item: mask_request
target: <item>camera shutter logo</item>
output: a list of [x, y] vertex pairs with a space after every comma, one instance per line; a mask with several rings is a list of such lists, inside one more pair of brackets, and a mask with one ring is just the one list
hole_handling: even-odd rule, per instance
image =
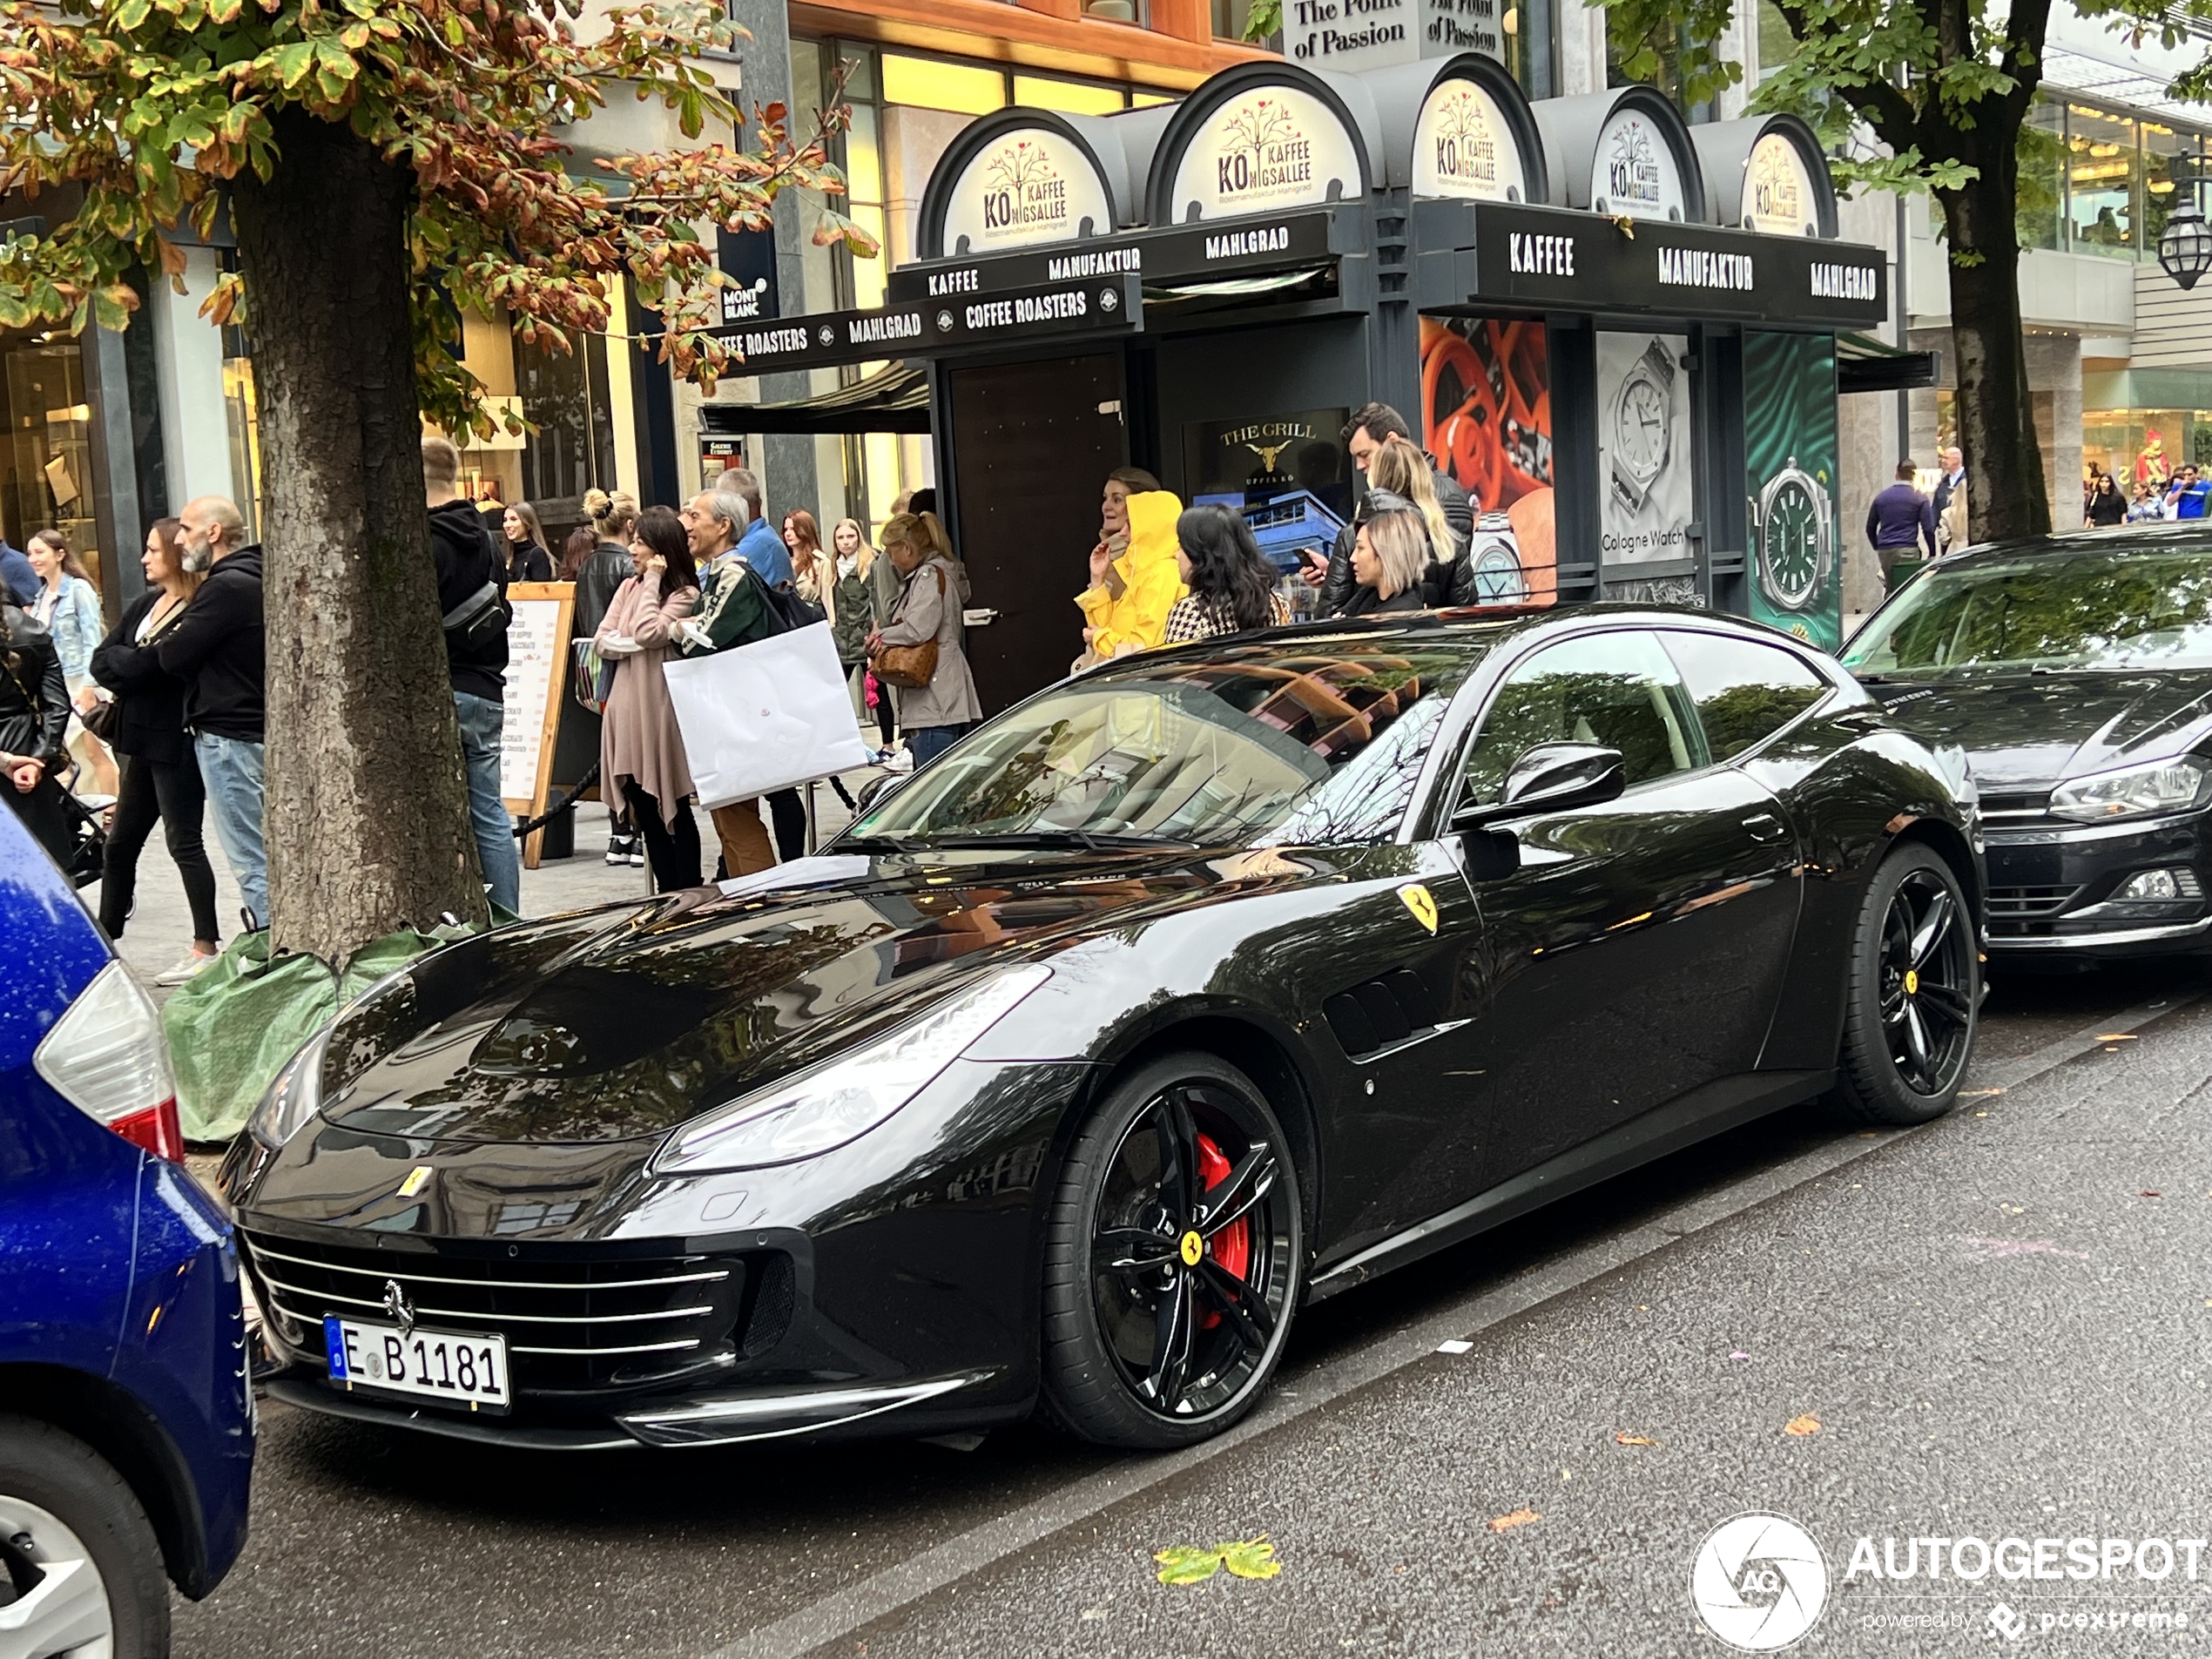
[[1794, 1522], [1776, 1515], [1754, 1513], [1738, 1515], [1717, 1526], [1699, 1545], [1690, 1574], [1690, 1597], [1701, 1619], [1712, 1633], [1731, 1647], [1755, 1652], [1776, 1651], [1795, 1643], [1819, 1621], [1829, 1595], [1829, 1575], [1824, 1557], [1813, 1538]]

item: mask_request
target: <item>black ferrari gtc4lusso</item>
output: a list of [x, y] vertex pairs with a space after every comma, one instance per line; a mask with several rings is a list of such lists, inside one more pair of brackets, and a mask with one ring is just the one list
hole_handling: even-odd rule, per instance
[[1975, 1034], [1981, 876], [1965, 767], [1903, 732], [1840, 667], [1775, 632], [1703, 614], [1602, 606], [1498, 619], [1323, 624], [1136, 655], [1053, 687], [983, 725], [866, 809], [821, 855], [701, 890], [527, 923], [438, 949], [369, 991], [289, 1064], [225, 1167], [285, 1399], [322, 1411], [443, 1433], [551, 1447], [682, 1446], [833, 1433], [935, 1434], [1042, 1416], [1103, 1444], [1173, 1447], [1222, 1430], [1263, 1393], [1301, 1305], [1759, 1114], [1827, 1093], [1873, 1122], [1917, 1123], [1950, 1108]]

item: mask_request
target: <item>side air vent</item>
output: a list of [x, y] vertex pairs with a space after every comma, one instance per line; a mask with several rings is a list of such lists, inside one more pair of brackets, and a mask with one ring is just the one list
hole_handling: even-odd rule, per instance
[[1410, 969], [1399, 968], [1329, 997], [1323, 1005], [1325, 1018], [1348, 1055], [1356, 1058], [1379, 1051], [1439, 1024], [1443, 1017], [1429, 986]]

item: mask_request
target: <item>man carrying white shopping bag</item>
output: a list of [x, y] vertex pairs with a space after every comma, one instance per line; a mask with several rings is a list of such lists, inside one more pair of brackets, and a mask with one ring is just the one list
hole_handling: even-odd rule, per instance
[[682, 513], [699, 565], [702, 597], [698, 610], [682, 628], [681, 659], [666, 663], [664, 674], [700, 803], [708, 807], [722, 848], [725, 873], [732, 877], [769, 869], [778, 861], [759, 811], [759, 796], [786, 791], [799, 782], [867, 763], [867, 751], [852, 720], [848, 698], [823, 700], [819, 682], [845, 682], [826, 625], [791, 630], [764, 583], [736, 550], [743, 509], [735, 497], [707, 492], [695, 497]]

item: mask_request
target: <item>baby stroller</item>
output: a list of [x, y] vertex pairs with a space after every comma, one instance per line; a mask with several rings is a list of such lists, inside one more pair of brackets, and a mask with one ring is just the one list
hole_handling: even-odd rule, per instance
[[57, 860], [76, 887], [82, 888], [102, 879], [110, 819], [116, 798], [98, 794], [80, 796], [73, 790], [80, 767], [74, 762], [56, 778], [67, 825], [65, 851], [57, 853]]

